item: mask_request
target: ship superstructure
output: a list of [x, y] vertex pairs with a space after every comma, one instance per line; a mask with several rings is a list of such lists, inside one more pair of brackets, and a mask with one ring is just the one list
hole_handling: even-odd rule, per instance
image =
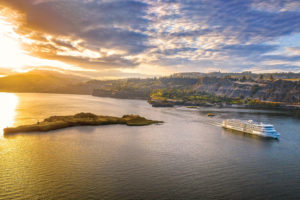
[[251, 120], [246, 121], [234, 119], [227, 119], [222, 122], [222, 127], [225, 128], [234, 130], [251, 134], [253, 134], [265, 137], [278, 138], [280, 134], [277, 132], [272, 124], [270, 124], [256, 123]]

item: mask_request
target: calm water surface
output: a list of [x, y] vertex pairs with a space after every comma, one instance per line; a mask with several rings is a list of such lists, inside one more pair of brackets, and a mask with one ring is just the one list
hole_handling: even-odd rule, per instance
[[[274, 112], [233, 109], [213, 109], [203, 108], [199, 110], [195, 109], [175, 108], [153, 108], [144, 101], [136, 100], [123, 100], [76, 95], [40, 94], [9, 94], [1, 93], [0, 98], [0, 129], [7, 126], [33, 123], [52, 115], [61, 115], [74, 114], [78, 112], [92, 112], [98, 114], [120, 116], [131, 113], [138, 114], [152, 119], [165, 121], [164, 125], [154, 125], [142, 127], [130, 127], [119, 125], [112, 125], [97, 127], [81, 127], [64, 129], [47, 133], [23, 134], [8, 137], [0, 136], [0, 199], [185, 199], [300, 199], [300, 120]], [[228, 118], [252, 119], [274, 124], [276, 128], [281, 134], [280, 140], [267, 140], [247, 135], [226, 131], [218, 126], [221, 120]], [[214, 118], [208, 118], [206, 113], [213, 111], [218, 115]]]

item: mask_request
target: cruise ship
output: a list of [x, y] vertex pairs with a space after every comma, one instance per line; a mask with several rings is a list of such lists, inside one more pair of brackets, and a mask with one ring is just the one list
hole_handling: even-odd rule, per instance
[[234, 119], [227, 119], [222, 122], [222, 127], [225, 128], [234, 130], [246, 133], [257, 135], [265, 137], [275, 138], [276, 139], [278, 138], [280, 134], [277, 132], [272, 124], [270, 124], [256, 123], [251, 120], [245, 121]]

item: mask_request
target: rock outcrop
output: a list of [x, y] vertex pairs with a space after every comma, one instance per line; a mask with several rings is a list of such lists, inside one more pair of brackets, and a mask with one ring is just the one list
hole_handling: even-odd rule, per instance
[[101, 116], [96, 115], [91, 113], [79, 113], [72, 116], [54, 116], [47, 118], [43, 121], [39, 123], [30, 125], [26, 125], [17, 127], [5, 128], [4, 133], [5, 135], [10, 134], [20, 133], [33, 132], [45, 132], [69, 127], [78, 126], [96, 126], [103, 125], [118, 124], [122, 124], [130, 126], [142, 126], [160, 123], [164, 123], [161, 121], [150, 120], [140, 116], [136, 115], [124, 115], [123, 117]]
[[265, 101], [281, 102], [290, 103], [298, 103], [300, 99], [300, 81], [293, 81], [279, 80], [273, 81], [251, 82], [242, 82], [234, 80], [222, 78], [205, 77], [200, 79], [200, 80], [195, 87], [195, 91], [205, 92], [219, 96], [226, 96], [232, 98], [244, 98], [257, 99]]

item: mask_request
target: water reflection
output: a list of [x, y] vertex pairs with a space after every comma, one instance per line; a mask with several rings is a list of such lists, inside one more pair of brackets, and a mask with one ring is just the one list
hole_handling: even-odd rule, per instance
[[14, 123], [16, 112], [16, 108], [19, 102], [18, 96], [14, 94], [8, 93], [0, 93], [0, 140], [3, 136], [3, 129], [9, 126], [12, 126]]
[[[2, 102], [1, 112], [7, 121], [1, 120], [2, 125], [12, 124], [16, 126], [24, 124], [30, 124], [54, 115], [70, 115], [80, 112], [91, 112], [101, 115], [121, 116], [125, 114], [138, 114], [151, 119], [162, 120], [166, 122], [159, 126], [131, 127], [119, 125], [94, 127], [79, 127], [59, 130], [44, 134], [21, 134], [9, 139], [0, 140], [0, 199], [98, 199], [102, 197], [106, 199], [261, 199], [300, 199], [300, 179], [299, 150], [300, 138], [300, 119], [266, 114], [260, 114], [238, 115], [239, 109], [228, 109], [222, 113], [216, 113], [215, 118], [209, 118], [204, 114], [199, 114], [199, 110], [191, 111], [184, 111], [180, 108], [153, 108], [146, 101], [132, 100], [122, 100], [80, 95], [34, 94], [27, 94], [23, 93], [14, 95], [7, 94], [1, 97]], [[228, 118], [250, 119], [274, 124], [276, 128], [281, 134], [279, 141], [269, 140], [240, 133], [231, 133], [218, 126], [221, 121]]]

